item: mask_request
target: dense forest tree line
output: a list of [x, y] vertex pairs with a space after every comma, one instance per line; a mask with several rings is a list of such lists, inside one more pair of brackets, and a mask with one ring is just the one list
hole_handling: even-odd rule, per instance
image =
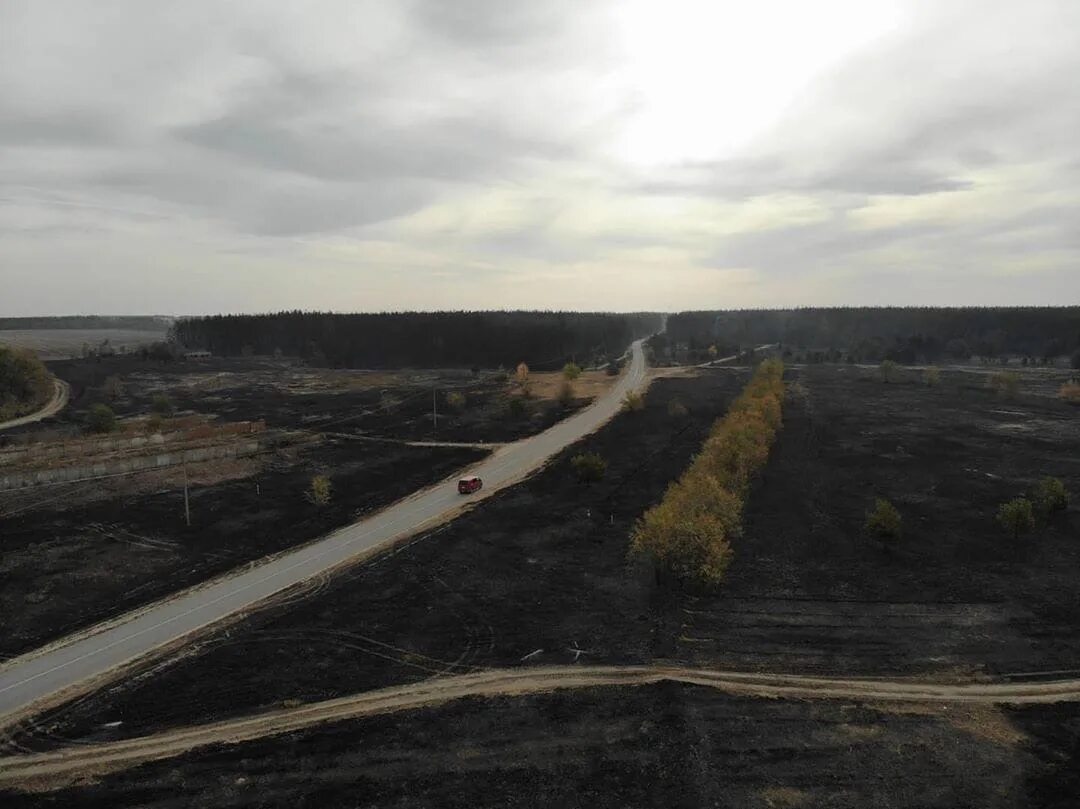
[[876, 362], [887, 359], [909, 363], [980, 357], [993, 358], [1019, 356], [1042, 361], [1075, 354], [1080, 348], [1080, 307], [1006, 307], [997, 308], [814, 308], [783, 310], [747, 310], [683, 312], [668, 317], [666, 338], [672, 345], [684, 344], [693, 355], [702, 354], [714, 345], [722, 356], [735, 353], [741, 348], [780, 341], [785, 347], [812, 349], [819, 357], [834, 361], [844, 358], [860, 362]]
[[16, 417], [35, 410], [48, 399], [53, 387], [50, 377], [44, 366], [33, 353], [27, 350], [15, 349], [0, 345], [0, 421]]
[[291, 311], [256, 315], [221, 315], [180, 319], [172, 327], [171, 338], [188, 349], [204, 349], [222, 357], [247, 354], [299, 356], [317, 364], [335, 367], [376, 368], [405, 367], [513, 367], [523, 361], [535, 370], [555, 370], [572, 361], [581, 364], [598, 363], [622, 354], [632, 340], [658, 330], [661, 318], [654, 314], [618, 314], [520, 311], [506, 312], [458, 312], [351, 314]]
[[0, 330], [30, 330], [51, 329], [56, 330], [119, 329], [166, 332], [169, 324], [165, 318], [154, 316], [100, 316], [79, 315], [73, 316], [0, 317]]

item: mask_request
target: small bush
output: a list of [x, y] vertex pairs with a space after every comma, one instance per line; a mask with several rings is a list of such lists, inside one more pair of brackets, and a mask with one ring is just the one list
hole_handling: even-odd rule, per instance
[[146, 429], [148, 433], [160, 433], [164, 424], [164, 420], [162, 416], [157, 414], [152, 414], [146, 421]]
[[896, 507], [886, 499], [877, 498], [873, 510], [868, 511], [864, 527], [867, 532], [882, 539], [898, 540], [902, 533], [902, 518]]
[[387, 413], [393, 413], [400, 405], [400, 400], [385, 391], [380, 394], [380, 400], [379, 409]]
[[307, 497], [309, 501], [318, 507], [324, 507], [330, 503], [332, 492], [332, 485], [329, 477], [322, 475], [316, 475], [311, 480], [310, 486], [307, 492]]
[[1007, 531], [1013, 539], [1017, 539], [1022, 535], [1031, 531], [1035, 524], [1033, 509], [1031, 501], [1024, 497], [1019, 497], [1002, 504], [999, 508], [997, 514], [997, 520], [1000, 526]]
[[572, 362], [565, 364], [562, 372], [565, 379], [572, 382], [581, 376], [582, 370], [579, 366]]
[[571, 465], [580, 481], [586, 483], [597, 482], [603, 478], [607, 469], [607, 462], [598, 453], [582, 453], [574, 456], [571, 460]]
[[1080, 382], [1072, 381], [1063, 385], [1059, 391], [1059, 397], [1065, 402], [1072, 405], [1080, 405]]
[[459, 412], [464, 411], [466, 404], [466, 396], [460, 392], [454, 391], [446, 394], [446, 402], [449, 408], [454, 411]]
[[940, 385], [941, 379], [940, 369], [933, 367], [928, 367], [924, 373], [924, 382], [929, 387], [936, 387]]
[[44, 365], [33, 352], [23, 349], [13, 349], [0, 344], [0, 421], [32, 412], [48, 400], [54, 389], [52, 380]]
[[881, 378], [884, 383], [889, 383], [895, 380], [898, 372], [898, 368], [897, 363], [891, 360], [884, 360], [879, 367], [879, 373]]
[[116, 417], [114, 412], [107, 405], [98, 403], [90, 409], [87, 419], [87, 427], [91, 432], [105, 434], [114, 431], [116, 427]]
[[152, 412], [160, 416], [168, 416], [172, 414], [174, 407], [172, 402], [166, 394], [158, 394], [153, 397], [151, 408]]
[[629, 392], [623, 398], [621, 405], [624, 412], [641, 412], [644, 408], [644, 399], [641, 393]]
[[1068, 509], [1069, 499], [1068, 492], [1060, 479], [1049, 477], [1045, 477], [1038, 482], [1034, 488], [1031, 499], [1035, 510], [1042, 519], [1047, 519], [1056, 512]]
[[524, 385], [529, 380], [530, 370], [527, 364], [521, 361], [516, 368], [514, 377], [516, 382], [520, 385]]
[[1013, 371], [1001, 371], [990, 375], [988, 382], [989, 387], [999, 394], [1010, 398], [1014, 396], [1019, 392], [1020, 382], [1019, 374]]
[[515, 420], [523, 417], [528, 413], [528, 407], [526, 403], [522, 398], [515, 397], [510, 399], [507, 408], [508, 415]]
[[670, 400], [667, 406], [667, 412], [670, 418], [680, 419], [686, 417], [688, 413], [686, 406], [678, 399], [674, 399]]

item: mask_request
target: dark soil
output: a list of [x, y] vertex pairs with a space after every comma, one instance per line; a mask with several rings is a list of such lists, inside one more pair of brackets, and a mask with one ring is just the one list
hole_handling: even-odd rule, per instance
[[[99, 807], [393, 807], [737, 807], [741, 809], [992, 809], [1075, 806], [1076, 717], [1026, 741], [996, 738], [987, 729], [1007, 721], [990, 708], [982, 728], [962, 708], [951, 711], [863, 706], [845, 701], [808, 702], [730, 697], [702, 688], [662, 684], [648, 687], [582, 690], [527, 697], [459, 701], [437, 708], [335, 724], [282, 737], [210, 749], [104, 776], [100, 781], [54, 793], [4, 795], [5, 807], [72, 806]], [[1016, 725], [1051, 723], [1072, 710], [1053, 706], [1011, 713]]]
[[[254, 476], [191, 489], [191, 528], [185, 527], [182, 489], [97, 502], [61, 510], [38, 509], [0, 519], [0, 616], [0, 656], [22, 653], [66, 633], [146, 603], [249, 561], [311, 540], [435, 481], [486, 455], [482, 450], [455, 448], [425, 448], [329, 439], [303, 450], [294, 458], [273, 458]], [[329, 474], [334, 489], [331, 504], [317, 509], [304, 496], [314, 474]], [[49, 490], [49, 496], [62, 495], [66, 488]]]
[[[1045, 475], [1057, 476], [1080, 498], [1078, 413], [1047, 397], [1003, 399], [947, 373], [940, 388], [881, 383], [855, 368], [817, 367], [798, 372], [808, 395], [788, 402], [783, 430], [752, 496], [732, 567], [718, 593], [684, 594], [654, 590], [649, 573], [625, 562], [627, 535], [632, 522], [686, 466], [710, 425], [747, 377], [728, 371], [655, 382], [642, 414], [625, 414], [554, 461], [547, 470], [391, 556], [319, 584], [320, 593], [266, 610], [209, 639], [199, 654], [173, 658], [153, 672], [65, 707], [14, 740], [29, 749], [128, 735], [252, 711], [291, 699], [311, 701], [483, 666], [640, 661], [670, 656], [701, 665], [860, 675], [1003, 675], [1080, 669], [1080, 520], [1076, 507], [1017, 543], [993, 521], [997, 506]], [[1075, 806], [1080, 717], [1071, 705], [1009, 711], [1012, 724], [1029, 737], [1020, 750], [969, 733], [937, 716], [889, 715], [865, 707], [711, 698], [708, 708], [658, 688], [669, 700], [653, 707], [619, 690], [601, 710], [568, 695], [514, 702], [525, 718], [451, 705], [445, 727], [429, 712], [365, 722], [326, 732], [189, 758], [190, 765], [155, 765], [109, 779], [102, 792], [153, 805], [186, 782], [218, 802], [247, 800], [234, 778], [240, 774], [268, 787], [251, 800], [298, 801], [300, 789], [330, 805], [347, 798], [359, 805], [769, 805], [762, 788], [783, 785], [808, 792], [810, 806]], [[864, 514], [876, 495], [892, 499], [904, 518], [903, 539], [889, 544], [864, 534]], [[581, 450], [597, 451], [609, 461], [608, 476], [590, 488], [574, 482], [567, 457]], [[676, 396], [692, 409], [683, 422], [667, 415], [667, 403]], [[836, 715], [862, 726], [834, 744]], [[662, 734], [637, 745], [622, 741], [639, 726]], [[380, 728], [400, 733], [412, 755], [386, 741]], [[330, 749], [327, 771], [305, 757]]]
[[[868, 371], [839, 367], [808, 367], [799, 377], [809, 396], [785, 404], [785, 425], [749, 505], [744, 536], [737, 541], [735, 560], [718, 595], [688, 599], [678, 618], [678, 656], [689, 661], [726, 667], [853, 674], [983, 670], [995, 674], [1080, 668], [1080, 412], [1048, 397], [1024, 396], [1009, 401], [971, 383], [969, 374], [945, 373], [940, 387], [930, 388], [912, 382], [884, 384]], [[1071, 510], [1015, 542], [994, 521], [999, 503], [1024, 493], [1045, 474], [1061, 478], [1073, 495]], [[901, 540], [884, 542], [864, 533], [865, 514], [877, 496], [892, 500], [904, 518]]]
[[[697, 379], [657, 380], [650, 389], [643, 412], [624, 414], [558, 457], [541, 473], [499, 494], [438, 532], [422, 537], [397, 552], [318, 584], [319, 592], [262, 610], [240, 624], [208, 638], [200, 653], [178, 655], [148, 676], [106, 689], [35, 724], [18, 742], [29, 747], [48, 747], [75, 738], [100, 738], [99, 725], [118, 720], [124, 724], [110, 733], [130, 735], [162, 727], [239, 714], [292, 699], [311, 701], [478, 667], [549, 663], [644, 661], [673, 648], [665, 635], [654, 641], [657, 610], [650, 576], [627, 565], [627, 537], [632, 523], [687, 465], [713, 422], [746, 381], [744, 372], [719, 372]], [[576, 482], [568, 459], [581, 451], [595, 451], [610, 462], [604, 480], [588, 486]], [[690, 410], [686, 417], [670, 417], [667, 408], [677, 398]]]
[[[165, 394], [178, 410], [217, 415], [226, 420], [265, 420], [270, 427], [354, 433], [408, 440], [463, 442], [506, 442], [539, 432], [588, 404], [587, 398], [578, 398], [566, 407], [553, 400], [527, 399], [520, 414], [511, 411], [504, 378], [488, 371], [476, 376], [466, 371], [410, 371], [392, 384], [346, 390], [313, 389], [300, 392], [280, 386], [280, 377], [290, 372], [333, 375], [340, 372], [305, 367], [294, 360], [259, 358], [218, 359], [164, 363], [129, 357], [50, 362], [50, 371], [71, 385], [71, 403], [66, 410], [43, 425], [61, 430], [81, 427], [92, 404], [105, 403], [121, 417], [150, 414], [155, 395]], [[209, 389], [188, 386], [184, 376], [222, 374], [235, 386]], [[122, 381], [122, 393], [117, 397], [107, 396], [103, 385], [112, 376]], [[450, 407], [445, 396], [450, 391], [460, 392], [466, 400], [461, 410]], [[432, 422], [432, 391], [437, 391], [438, 424]], [[22, 431], [41, 431], [40, 425]]]

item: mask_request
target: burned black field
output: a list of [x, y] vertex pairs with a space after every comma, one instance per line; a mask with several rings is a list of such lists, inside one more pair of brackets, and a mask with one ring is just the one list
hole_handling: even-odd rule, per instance
[[[696, 379], [657, 380], [649, 391], [645, 411], [624, 415], [555, 458], [547, 468], [520, 485], [504, 491], [447, 526], [381, 558], [316, 584], [316, 591], [296, 595], [204, 640], [197, 655], [188, 651], [157, 667], [153, 674], [99, 692], [44, 719], [18, 744], [46, 748], [73, 738], [102, 738], [99, 725], [118, 721], [123, 724], [105, 733], [123, 735], [246, 712], [295, 700], [310, 701], [487, 666], [644, 661], [653, 658], [657, 623], [650, 575], [627, 563], [627, 534], [634, 519], [688, 463], [711, 424], [746, 380], [744, 372], [727, 371]], [[610, 462], [605, 479], [591, 485], [578, 483], [567, 460], [582, 449], [599, 453]], [[683, 402], [688, 415], [673, 417], [667, 412], [672, 400]]]
[[[54, 499], [74, 496], [70, 486], [38, 496], [56, 501], [3, 519], [0, 540], [0, 614], [4, 615], [0, 655], [13, 656], [98, 621], [137, 607], [255, 559], [313, 540], [486, 456], [484, 449], [424, 447], [327, 439], [281, 456], [265, 456], [235, 479], [190, 487], [191, 527], [185, 525], [183, 493], [178, 474], [158, 491], [136, 492], [71, 506]], [[317, 509], [305, 496], [312, 477], [318, 473], [330, 476], [334, 490], [330, 503]]]
[[6, 794], [5, 806], [170, 807], [174, 806], [349, 807], [500, 807], [509, 806], [622, 807], [632, 806], [865, 809], [1000, 809], [1075, 806], [1078, 716], [1074, 709], [1056, 706], [1003, 710], [985, 706], [945, 709], [836, 700], [804, 701], [725, 696], [704, 688], [665, 683], [652, 686], [587, 689], [513, 698], [467, 699], [435, 708], [336, 723], [321, 728], [237, 745], [206, 749], [96, 778], [90, 783], [48, 794]]
[[[60, 427], [80, 424], [90, 406], [102, 402], [124, 417], [150, 413], [155, 396], [166, 395], [178, 410], [215, 415], [227, 420], [265, 420], [269, 427], [346, 433], [401, 440], [465, 442], [505, 442], [538, 432], [588, 404], [603, 374], [595, 373], [579, 382], [573, 401], [563, 406], [551, 396], [535, 396], [512, 409], [506, 374], [488, 370], [479, 372], [445, 370], [355, 371], [310, 367], [295, 360], [260, 357], [229, 358], [163, 363], [126, 357], [50, 362], [50, 370], [72, 386], [72, 405], [55, 423]], [[453, 391], [462, 397], [460, 407], [450, 406], [446, 397]], [[436, 395], [437, 421], [433, 420], [433, 391]]]
[[[7, 743], [8, 752], [107, 740], [484, 668], [671, 660], [720, 669], [950, 680], [1074, 675], [1080, 667], [1080, 518], [1079, 412], [1035, 389], [1008, 398], [989, 391], [974, 373], [947, 372], [930, 388], [911, 375], [886, 384], [868, 369], [822, 366], [791, 369], [782, 431], [751, 497], [731, 568], [715, 592], [657, 590], [650, 569], [626, 558], [630, 525], [684, 468], [747, 378], [746, 371], [726, 370], [654, 381], [642, 413], [626, 413], [555, 459], [547, 468], [437, 531], [418, 538], [392, 553], [294, 594], [124, 684], [102, 690], [20, 729]], [[201, 752], [105, 777], [99, 785], [18, 800], [35, 806], [74, 797], [88, 805], [166, 805], [176, 797], [225, 805], [656, 805], [956, 807], [1073, 806], [1080, 721], [1073, 706], [951, 708], [943, 706], [734, 698], [691, 687], [661, 685], [462, 702]], [[1075, 498], [1069, 510], [1015, 541], [994, 521], [997, 507], [1048, 475], [1060, 478]], [[877, 496], [891, 499], [904, 519], [901, 539], [885, 542], [864, 531], [865, 514]], [[604, 480], [587, 486], [575, 480], [567, 460], [580, 451], [596, 451], [610, 463]], [[690, 411], [683, 417], [668, 410], [676, 399]]]
[[[916, 374], [886, 385], [871, 371], [839, 367], [810, 367], [797, 373], [803, 395], [791, 396], [785, 406], [785, 427], [751, 500], [735, 560], [718, 594], [687, 599], [679, 615], [677, 657], [689, 661], [738, 668], [849, 674], [1004, 674], [1080, 669], [1080, 410], [1047, 396], [1024, 394], [1008, 399], [992, 392], [972, 373], [945, 373], [939, 387], [925, 387]], [[1058, 477], [1072, 494], [1071, 508], [1015, 541], [994, 520], [1000, 503], [1026, 493], [1043, 476]], [[892, 500], [904, 519], [901, 539], [884, 543], [863, 531], [865, 515], [877, 496]]]

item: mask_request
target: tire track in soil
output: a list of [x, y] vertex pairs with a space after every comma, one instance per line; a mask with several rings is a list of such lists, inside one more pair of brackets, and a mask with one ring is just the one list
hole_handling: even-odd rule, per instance
[[845, 699], [891, 703], [1027, 705], [1080, 701], [1080, 678], [1039, 682], [950, 683], [903, 680], [829, 678], [800, 675], [767, 674], [659, 665], [643, 666], [567, 666], [492, 670], [447, 677], [434, 677], [415, 684], [393, 687], [246, 717], [168, 731], [134, 739], [76, 746], [50, 752], [0, 758], [0, 787], [38, 791], [50, 790], [146, 762], [178, 756], [193, 749], [217, 744], [230, 745], [311, 728], [326, 723], [437, 706], [468, 697], [513, 697], [567, 689], [646, 685], [667, 681], [707, 687], [729, 694], [782, 699]]

